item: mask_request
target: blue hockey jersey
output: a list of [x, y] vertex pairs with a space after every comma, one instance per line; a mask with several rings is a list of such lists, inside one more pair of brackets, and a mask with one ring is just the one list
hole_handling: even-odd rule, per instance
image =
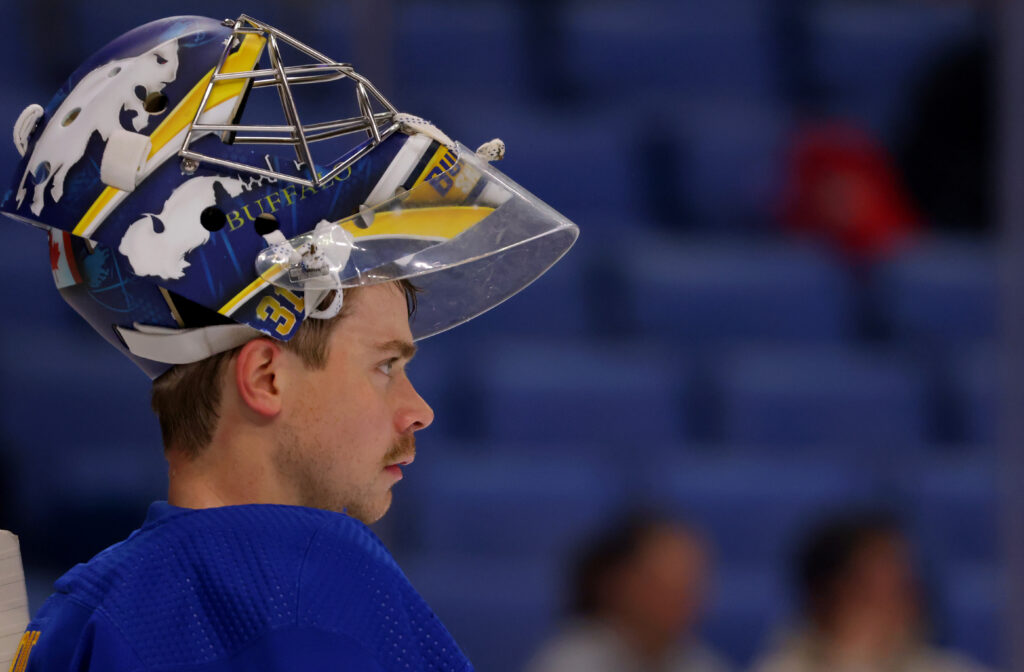
[[218, 672], [239, 671], [418, 671], [461, 672], [473, 669], [441, 623], [410, 584], [384, 546], [366, 526], [346, 515], [301, 507], [270, 505], [250, 505], [192, 510], [157, 502], [152, 505], [144, 525], [126, 540], [103, 551], [88, 563], [78, 565], [57, 581], [55, 591], [29, 625], [13, 669], [26, 672], [105, 671]]

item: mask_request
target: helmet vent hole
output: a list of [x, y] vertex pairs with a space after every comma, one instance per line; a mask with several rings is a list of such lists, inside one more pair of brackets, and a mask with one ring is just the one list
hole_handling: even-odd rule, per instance
[[213, 232], [219, 231], [227, 223], [227, 218], [223, 210], [215, 206], [211, 206], [204, 209], [200, 216], [202, 226], [207, 230]]
[[61, 123], [64, 127], [68, 126], [75, 121], [81, 112], [81, 108], [76, 107], [69, 112], [64, 118]]
[[265, 236], [279, 229], [279, 225], [276, 219], [272, 214], [264, 213], [255, 218], [254, 227], [257, 233], [261, 236]]
[[144, 101], [148, 95], [148, 91], [145, 87], [141, 85], [136, 85], [133, 90], [134, 94], [140, 101]]
[[144, 109], [150, 114], [160, 114], [166, 110], [168, 102], [167, 96], [161, 92], [150, 92], [145, 98], [143, 105]]
[[119, 66], [114, 66], [116, 67], [112, 68], [108, 74], [108, 77], [112, 78], [118, 75], [121, 71], [121, 67]]
[[47, 180], [50, 174], [51, 167], [49, 161], [44, 161], [37, 165], [33, 173], [33, 179], [36, 184], [41, 184]]

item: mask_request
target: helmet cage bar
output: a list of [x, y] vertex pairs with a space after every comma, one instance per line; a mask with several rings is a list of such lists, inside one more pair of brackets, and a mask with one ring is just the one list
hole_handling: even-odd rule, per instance
[[[232, 31], [203, 95], [179, 153], [184, 173], [193, 173], [204, 162], [236, 170], [316, 188], [330, 181], [399, 129], [394, 119], [398, 111], [366, 78], [355, 72], [350, 64], [336, 62], [279, 30], [243, 14], [237, 20], [224, 22]], [[277, 90], [286, 123], [282, 125], [204, 124], [199, 122], [214, 87], [220, 81], [247, 79], [249, 87], [258, 88], [274, 86]], [[333, 81], [351, 79], [354, 83], [360, 116], [302, 125], [291, 86]], [[235, 144], [256, 144], [293, 145], [296, 155], [296, 166], [306, 177], [275, 171], [268, 162], [267, 168], [224, 159], [195, 151], [191, 147], [195, 134], [219, 132], [223, 140]], [[357, 132], [365, 132], [370, 140], [353, 154], [331, 166], [321, 174], [316, 171], [310, 144]], [[241, 72], [223, 73], [223, 68], [231, 48], [247, 35], [257, 35], [264, 38], [271, 67]], [[295, 66], [284, 66], [279, 44], [284, 43], [320, 62]], [[386, 109], [382, 112], [373, 112], [374, 102]]]

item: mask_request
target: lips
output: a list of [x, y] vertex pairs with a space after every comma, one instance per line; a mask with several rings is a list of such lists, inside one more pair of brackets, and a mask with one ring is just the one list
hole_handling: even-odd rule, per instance
[[414, 460], [416, 453], [415, 438], [410, 434], [399, 436], [384, 456], [385, 468], [405, 466], [411, 464]]
[[384, 471], [401, 480], [403, 476], [401, 467], [411, 464], [414, 460], [415, 455], [413, 454], [402, 458], [385, 466]]

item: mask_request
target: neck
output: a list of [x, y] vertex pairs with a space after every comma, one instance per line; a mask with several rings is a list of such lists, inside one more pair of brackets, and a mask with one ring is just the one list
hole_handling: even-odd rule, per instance
[[611, 625], [619, 634], [631, 649], [644, 661], [651, 664], [656, 664], [660, 663], [673, 643], [674, 638], [662, 636], [662, 634], [640, 624], [631, 622], [627, 619], [619, 618], [610, 620]]
[[233, 437], [227, 438], [218, 431], [211, 444], [205, 447], [199, 456], [192, 458], [173, 448], [167, 451], [169, 474], [168, 502], [175, 506], [193, 509], [256, 503], [296, 504], [294, 494], [281, 483], [270, 462], [271, 450], [259, 441], [267, 436], [243, 436], [243, 432], [236, 432]]
[[180, 462], [169, 456], [169, 477], [168, 502], [175, 506], [196, 509], [224, 506], [241, 503], [236, 494], [213, 478], [186, 458], [181, 458]]
[[842, 614], [825, 634], [826, 645], [830, 656], [838, 662], [853, 661], [878, 665], [899, 655], [912, 641], [911, 629], [905, 625], [892, 621], [883, 613], [862, 612], [858, 610], [851, 614]]

